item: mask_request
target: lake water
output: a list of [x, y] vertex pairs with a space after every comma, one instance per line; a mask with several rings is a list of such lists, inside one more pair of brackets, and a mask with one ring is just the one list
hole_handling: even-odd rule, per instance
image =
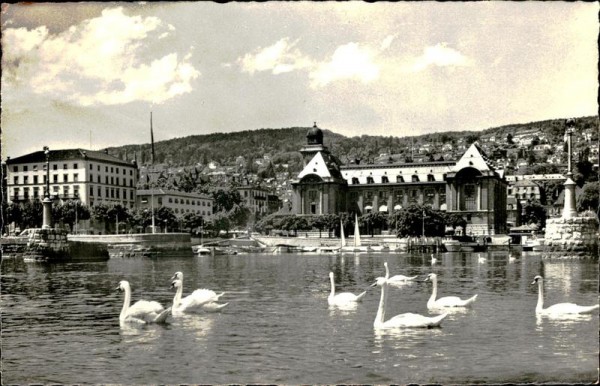
[[[585, 305], [598, 304], [598, 259], [568, 260], [546, 260], [533, 253], [518, 254], [518, 261], [508, 263], [507, 252], [488, 254], [486, 263], [478, 263], [477, 254], [439, 254], [436, 267], [429, 264], [429, 255], [385, 254], [333, 255], [299, 254], [252, 254], [227, 256], [114, 258], [106, 262], [57, 264], [26, 263], [18, 259], [4, 259], [1, 269], [2, 310], [2, 383], [117, 383], [121, 384], [192, 383], [217, 384], [242, 383], [309, 384], [469, 383], [480, 382], [589, 382], [598, 380], [599, 331], [598, 314], [574, 320], [536, 319], [537, 286], [530, 284], [536, 274], [544, 276], [546, 305], [567, 301]], [[438, 296], [479, 297], [471, 310], [449, 315], [438, 329], [420, 329], [381, 333], [374, 332], [373, 323], [380, 297], [380, 287], [369, 287], [376, 277], [384, 275], [383, 261], [387, 261], [392, 274], [419, 275], [434, 272], [438, 274]], [[178, 270], [184, 272], [184, 296], [197, 287], [227, 292], [221, 300], [230, 302], [222, 312], [173, 318], [169, 325], [151, 325], [140, 328], [120, 328], [118, 318], [124, 295], [114, 290], [121, 279], [131, 282], [133, 302], [143, 298], [170, 305], [174, 294], [169, 288], [171, 275]], [[416, 282], [400, 288], [390, 288], [385, 319], [406, 311], [428, 315], [426, 304], [432, 289], [430, 282]], [[369, 288], [363, 302], [353, 310], [330, 309], [326, 301], [330, 290], [328, 271], [334, 271], [337, 290], [357, 293]]]

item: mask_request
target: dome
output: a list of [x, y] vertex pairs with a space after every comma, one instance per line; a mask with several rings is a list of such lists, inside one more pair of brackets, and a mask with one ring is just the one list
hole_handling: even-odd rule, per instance
[[315, 122], [313, 127], [308, 131], [306, 136], [307, 138], [307, 144], [311, 145], [316, 144], [322, 145], [323, 143], [323, 134], [322, 130], [317, 127], [316, 122]]

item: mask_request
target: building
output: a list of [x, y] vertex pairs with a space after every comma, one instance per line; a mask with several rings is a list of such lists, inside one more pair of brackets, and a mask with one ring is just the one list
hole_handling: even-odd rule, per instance
[[[47, 156], [44, 151], [38, 151], [15, 158], [6, 160], [7, 174], [7, 186], [8, 202], [21, 202], [31, 200], [43, 199], [46, 192], [46, 181], [49, 176], [50, 197], [56, 200], [76, 200], [91, 207], [99, 203], [110, 204], [118, 204], [131, 209], [135, 208], [136, 196], [136, 186], [138, 182], [138, 168], [136, 162], [127, 162], [110, 155], [106, 152], [77, 149], [68, 149], [64, 150], [49, 150]], [[48, 162], [49, 170], [45, 169]]]
[[412, 204], [427, 205], [434, 209], [443, 210], [461, 215], [467, 220], [467, 233], [478, 235], [488, 235], [506, 232], [506, 182], [502, 173], [497, 172], [489, 159], [478, 145], [474, 144], [469, 147], [459, 161], [444, 161], [380, 164], [371, 164], [342, 166], [338, 159], [323, 145], [323, 133], [316, 125], [307, 132], [307, 145], [300, 150], [305, 160], [305, 167], [291, 184], [294, 191], [293, 212], [297, 214], [331, 214], [343, 212], [362, 214], [370, 212], [389, 212], [401, 209]]
[[282, 202], [277, 195], [271, 193], [271, 191], [258, 186], [244, 185], [236, 188], [247, 208], [256, 216], [263, 216], [267, 214], [273, 213], [279, 210]]
[[137, 191], [137, 206], [139, 210], [152, 209], [157, 210], [162, 207], [171, 208], [177, 217], [181, 217], [187, 213], [195, 213], [201, 216], [205, 219], [209, 219], [213, 215], [214, 201], [211, 196], [195, 193], [189, 193], [178, 191], [159, 189], [146, 189]]

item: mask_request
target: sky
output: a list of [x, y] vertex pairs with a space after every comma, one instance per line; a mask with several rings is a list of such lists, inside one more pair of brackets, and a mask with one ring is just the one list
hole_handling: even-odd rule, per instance
[[112, 146], [149, 143], [151, 112], [155, 141], [209, 133], [274, 128], [318, 126], [347, 136], [378, 135], [403, 137], [436, 132], [485, 129], [503, 125], [598, 114], [598, 2], [374, 2], [304, 2], [218, 3], [207, 2], [39, 3], [1, 4], [2, 51], [1, 105], [2, 159], [20, 156], [48, 146], [52, 149], [81, 148], [97, 150]]

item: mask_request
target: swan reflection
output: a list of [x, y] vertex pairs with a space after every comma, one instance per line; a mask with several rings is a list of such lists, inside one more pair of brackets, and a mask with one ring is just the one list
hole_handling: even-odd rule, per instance
[[198, 315], [181, 315], [177, 320], [178, 327], [190, 332], [198, 339], [204, 339], [212, 330], [214, 323], [214, 319], [211, 317], [202, 317]]
[[555, 324], [560, 324], [564, 326], [569, 325], [573, 325], [581, 322], [585, 322], [592, 319], [592, 314], [536, 314], [536, 330], [542, 331], [545, 323]]
[[381, 348], [383, 347], [384, 342], [392, 342], [394, 348], [408, 348], [417, 346], [424, 340], [429, 340], [444, 333], [441, 327], [435, 327], [437, 328], [419, 329], [396, 328], [390, 329], [374, 329], [374, 343], [376, 347]]
[[147, 324], [148, 325], [133, 324], [121, 323], [120, 326], [120, 334], [124, 343], [130, 344], [133, 343], [137, 344], [142, 343], [148, 343], [153, 341], [160, 337], [165, 329], [165, 325]]

